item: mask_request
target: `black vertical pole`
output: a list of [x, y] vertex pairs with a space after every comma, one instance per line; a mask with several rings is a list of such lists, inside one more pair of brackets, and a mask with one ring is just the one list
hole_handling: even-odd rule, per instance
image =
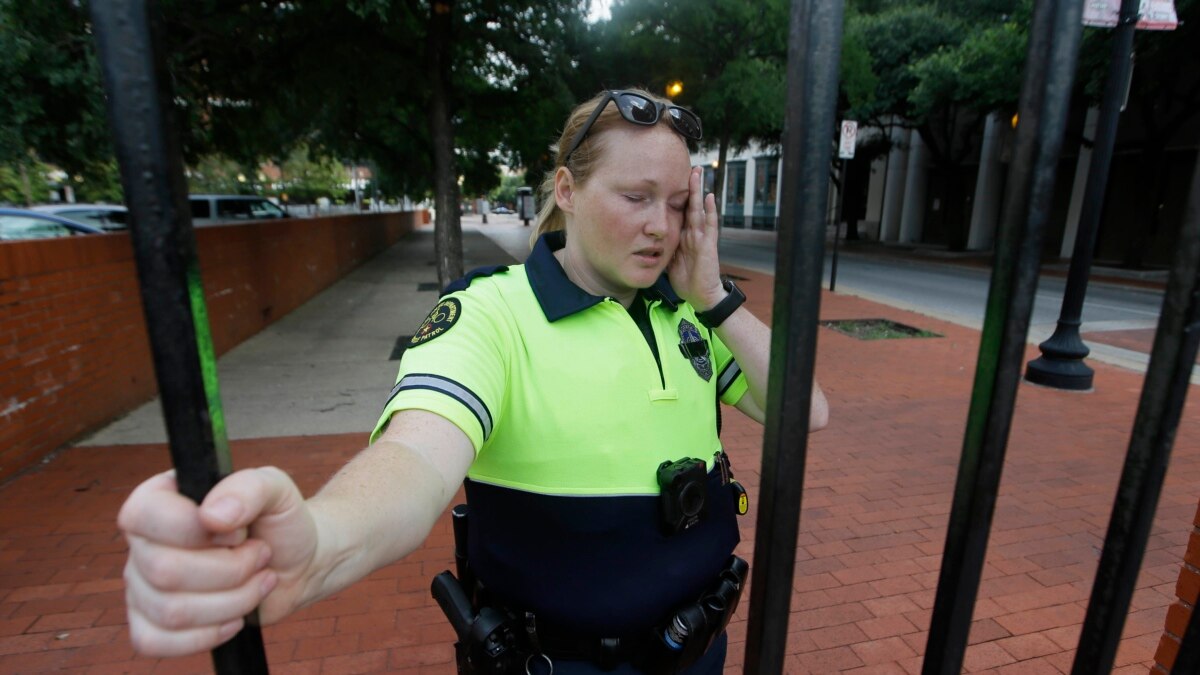
[[1087, 390], [1092, 388], [1094, 371], [1083, 361], [1090, 351], [1080, 337], [1082, 311], [1109, 174], [1121, 108], [1132, 65], [1132, 48], [1140, 0], [1122, 0], [1118, 24], [1114, 30], [1112, 48], [1089, 167], [1082, 208], [1057, 327], [1053, 335], [1038, 346], [1043, 355], [1028, 364], [1025, 378], [1034, 383], [1067, 390]]
[[832, 135], [836, 127], [835, 111], [843, 17], [843, 0], [792, 0], [789, 32], [787, 110], [785, 121], [782, 181], [791, 187], [783, 189], [774, 286], [772, 350], [754, 560], [744, 672], [755, 675], [782, 673], [786, 642], [806, 454], [822, 280]]
[[839, 172], [838, 201], [835, 210], [835, 229], [834, 233], [829, 290], [834, 293], [836, 287], [836, 282], [838, 262], [838, 242], [844, 210], [846, 179], [846, 160], [838, 158]]
[[1036, 289], [1042, 235], [1052, 202], [1053, 186], [1069, 103], [1081, 30], [1082, 0], [1039, 0], [1035, 3], [1019, 107], [1019, 124], [998, 241], [967, 424], [923, 666], [923, 674], [957, 675], [961, 669], [982, 569], [1024, 355], [1026, 337]]
[[[104, 78], [108, 113], [119, 161], [147, 327], [179, 491], [198, 502], [231, 468], [217, 384], [215, 358], [204, 302], [178, 139], [171, 117], [171, 102], [156, 18], [144, 0], [113, 0], [89, 3]], [[213, 651], [214, 668], [222, 674], [267, 672], [261, 632], [252, 616], [238, 635]]]
[[1173, 267], [1170, 275], [1131, 438], [1072, 671], [1075, 675], [1108, 672], [1112, 667], [1147, 542], [1200, 341], [1200, 157], [1193, 172], [1189, 198]]

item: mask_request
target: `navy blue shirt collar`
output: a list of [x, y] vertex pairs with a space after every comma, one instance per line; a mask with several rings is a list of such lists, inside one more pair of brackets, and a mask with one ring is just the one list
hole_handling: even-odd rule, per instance
[[[565, 246], [565, 233], [560, 231], [546, 233], [539, 237], [525, 264], [531, 287], [548, 321], [553, 322], [589, 308], [605, 300], [602, 296], [593, 295], [580, 288], [569, 279], [558, 260], [554, 256], [554, 252]], [[640, 290], [640, 294], [650, 300], [659, 300], [673, 312], [682, 302], [669, 283], [667, 276], [663, 273], [652, 287]]]

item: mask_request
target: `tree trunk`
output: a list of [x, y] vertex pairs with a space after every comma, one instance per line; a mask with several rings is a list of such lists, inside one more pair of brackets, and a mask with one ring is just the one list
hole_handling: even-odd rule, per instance
[[724, 185], [728, 172], [727, 173], [726, 161], [730, 144], [730, 135], [728, 131], [723, 131], [719, 141], [718, 158], [718, 166], [714, 174], [714, 188], [718, 217], [720, 219], [724, 212], [724, 205], [726, 198]]
[[943, 175], [943, 182], [942, 201], [944, 230], [948, 248], [952, 251], [962, 251], [966, 250], [967, 232], [969, 225], [969, 215], [966, 211], [966, 182], [963, 176], [963, 168], [956, 165], [948, 168]]
[[22, 161], [19, 164], [21, 183], [25, 201], [24, 206], [28, 207], [33, 204], [33, 199], [31, 183], [26, 162]]
[[429, 127], [433, 146], [435, 202], [435, 252], [439, 283], [442, 287], [463, 276], [462, 234], [458, 203], [459, 193], [455, 166], [453, 129], [451, 123], [450, 103], [451, 85], [449, 74], [449, 64], [451, 51], [451, 13], [453, 0], [431, 0], [431, 15], [426, 44], [426, 53], [431, 92], [429, 114]]

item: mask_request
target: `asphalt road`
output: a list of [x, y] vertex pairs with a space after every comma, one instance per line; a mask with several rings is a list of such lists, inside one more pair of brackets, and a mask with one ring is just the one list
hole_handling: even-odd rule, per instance
[[[916, 311], [977, 328], [982, 327], [991, 271], [971, 266], [917, 259], [898, 259], [843, 252], [839, 252], [838, 272], [836, 290]], [[1162, 291], [1097, 282], [1090, 282], [1083, 310], [1083, 332], [1155, 327], [1161, 307]], [[774, 241], [763, 237], [741, 238], [738, 233], [722, 237], [721, 252], [722, 262], [768, 273], [774, 272], [775, 256]], [[1043, 275], [1039, 281], [1031, 325], [1034, 330], [1052, 330], [1058, 317], [1065, 285], [1065, 278]], [[826, 253], [825, 282], [828, 288], [831, 255]]]

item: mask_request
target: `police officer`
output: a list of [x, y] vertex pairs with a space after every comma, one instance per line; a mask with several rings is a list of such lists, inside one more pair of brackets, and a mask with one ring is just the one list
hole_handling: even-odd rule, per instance
[[[543, 184], [536, 243], [526, 265], [477, 271], [450, 286], [413, 338], [370, 445], [307, 501], [284, 472], [270, 467], [237, 471], [214, 488], [199, 507], [177, 493], [170, 471], [136, 487], [118, 516], [131, 548], [125, 574], [132, 644], [142, 653], [165, 656], [208, 650], [235, 634], [254, 607], [268, 624], [347, 586], [416, 549], [465, 480], [470, 515], [469, 560], [490, 604], [519, 621], [541, 663], [553, 663], [555, 673], [646, 673], [650, 635], [669, 627], [673, 614], [715, 585], [738, 540], [733, 492], [717, 432], [717, 398], [763, 422], [770, 331], [742, 306], [742, 291], [719, 277], [715, 199], [702, 194], [700, 169], [690, 169], [686, 140], [701, 138], [697, 116], [640, 90], [607, 91], [573, 110], [558, 142], [556, 168]], [[725, 637], [713, 634], [687, 673], [719, 673], [724, 662]], [[828, 420], [825, 398], [814, 384], [811, 427], [820, 429]], [[692, 493], [705, 495], [702, 508], [688, 510]]]

